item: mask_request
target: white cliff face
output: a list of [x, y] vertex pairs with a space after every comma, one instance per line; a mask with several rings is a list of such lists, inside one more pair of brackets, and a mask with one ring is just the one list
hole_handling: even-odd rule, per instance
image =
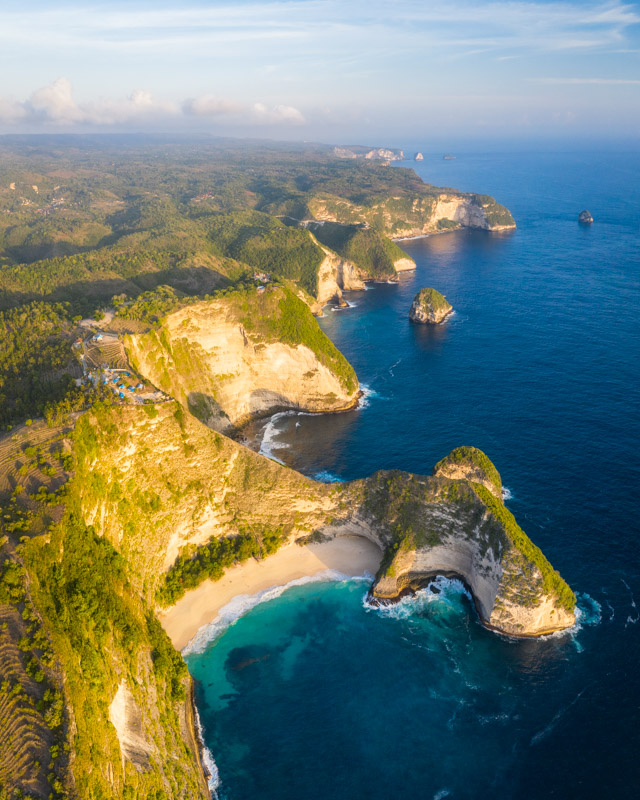
[[123, 766], [126, 761], [130, 761], [137, 769], [148, 769], [150, 756], [156, 755], [154, 746], [145, 737], [142, 714], [124, 678], [120, 683], [117, 691], [109, 707], [109, 720], [114, 727], [119, 741]]
[[473, 195], [443, 192], [436, 195], [414, 197], [409, 206], [398, 210], [398, 202], [402, 202], [405, 198], [395, 197], [386, 199], [369, 207], [356, 206], [343, 198], [334, 198], [330, 204], [322, 198], [314, 198], [310, 203], [310, 207], [316, 220], [323, 221], [374, 224], [381, 224], [388, 235], [395, 239], [408, 238], [442, 231], [438, 224], [441, 221], [449, 221], [464, 227], [495, 231], [509, 230], [516, 226], [508, 216], [503, 223], [492, 221], [487, 210]]
[[394, 261], [394, 268], [397, 272], [410, 271], [416, 269], [416, 264], [414, 260], [408, 257], [404, 257]]
[[318, 360], [314, 352], [304, 345], [293, 346], [277, 342], [267, 342], [247, 331], [234, 317], [223, 302], [214, 301], [186, 307], [167, 317], [160, 337], [152, 333], [128, 337], [126, 344], [130, 359], [141, 374], [156, 386], [177, 399], [215, 430], [226, 431], [243, 424], [253, 417], [263, 416], [275, 410], [288, 408], [317, 412], [337, 411], [351, 406], [357, 401], [358, 389], [347, 391], [338, 376]]
[[360, 290], [364, 289], [364, 283], [360, 277], [357, 267], [350, 261], [343, 258], [323, 245], [309, 232], [315, 244], [321, 248], [324, 253], [325, 257], [318, 270], [318, 284], [317, 301], [320, 307], [330, 302], [335, 302], [339, 305], [345, 305], [342, 293], [344, 291]]
[[[433, 290], [423, 290], [416, 294], [409, 312], [409, 319], [414, 322], [425, 324], [439, 324], [453, 311], [452, 307], [443, 296]], [[428, 293], [433, 293], [437, 299], [437, 303]]]

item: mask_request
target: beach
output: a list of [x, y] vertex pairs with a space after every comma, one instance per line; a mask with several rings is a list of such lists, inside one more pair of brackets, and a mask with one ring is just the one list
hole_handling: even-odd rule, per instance
[[159, 615], [160, 621], [175, 647], [181, 651], [202, 627], [214, 621], [223, 607], [238, 595], [253, 595], [273, 587], [282, 586], [294, 580], [315, 575], [327, 570], [334, 570], [349, 576], [359, 576], [365, 573], [376, 574], [382, 554], [377, 545], [365, 538], [354, 536], [342, 536], [327, 542], [302, 546], [295, 544], [287, 545], [274, 554], [261, 561], [253, 559], [233, 567], [218, 581], [207, 580], [195, 589], [189, 592], [167, 611]]

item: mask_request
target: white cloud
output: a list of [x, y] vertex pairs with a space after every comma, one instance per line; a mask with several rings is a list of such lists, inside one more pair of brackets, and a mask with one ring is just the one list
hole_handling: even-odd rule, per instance
[[192, 115], [205, 117], [226, 115], [239, 113], [242, 109], [241, 105], [232, 101], [217, 96], [212, 94], [206, 94], [194, 99], [187, 99], [182, 106], [184, 113]]
[[255, 120], [260, 123], [273, 124], [285, 123], [304, 124], [305, 120], [301, 112], [297, 109], [291, 106], [283, 105], [277, 105], [271, 108], [266, 107], [263, 103], [256, 103], [253, 107], [253, 115]]
[[210, 94], [188, 99], [180, 105], [158, 101], [146, 90], [136, 89], [124, 100], [105, 99], [79, 103], [73, 97], [71, 81], [61, 76], [49, 85], [37, 89], [24, 101], [0, 97], [0, 122], [7, 124], [28, 124], [34, 126], [74, 127], [83, 126], [101, 126], [105, 127], [147, 122], [158, 122], [188, 117], [225, 117], [236, 123], [247, 123], [265, 125], [288, 124], [303, 124], [305, 120], [301, 112], [292, 106], [282, 104], [269, 107], [259, 102], [252, 105], [243, 104]]

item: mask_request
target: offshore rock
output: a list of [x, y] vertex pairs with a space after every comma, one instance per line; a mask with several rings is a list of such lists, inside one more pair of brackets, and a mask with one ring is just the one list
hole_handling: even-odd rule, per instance
[[423, 154], [421, 152], [417, 152], [414, 157], [414, 160], [417, 161], [422, 161], [424, 158]]
[[590, 212], [586, 210], [581, 211], [578, 217], [578, 221], [582, 224], [589, 225], [593, 223], [593, 218]]
[[415, 296], [409, 312], [409, 319], [414, 322], [425, 324], [440, 324], [453, 310], [452, 306], [448, 303], [444, 296], [432, 288], [426, 288], [420, 290]]

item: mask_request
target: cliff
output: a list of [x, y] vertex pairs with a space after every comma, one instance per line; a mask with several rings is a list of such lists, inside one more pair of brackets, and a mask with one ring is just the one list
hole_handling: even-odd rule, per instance
[[333, 148], [333, 154], [339, 158], [354, 159], [363, 159], [375, 161], [401, 161], [405, 158], [402, 150], [381, 147], [377, 148], [369, 148], [362, 146], [337, 146]]
[[[458, 448], [438, 464], [432, 477], [389, 471], [346, 484], [320, 484], [257, 454], [202, 424], [173, 401], [154, 406], [98, 406], [78, 418], [73, 429], [22, 428], [0, 441], [0, 619], [7, 624], [0, 632], [2, 686], [0, 690], [0, 776], [3, 782], [37, 797], [60, 796], [129, 800], [131, 796], [207, 797], [194, 732], [189, 679], [184, 662], [168, 641], [155, 616], [159, 605], [169, 604], [208, 577], [219, 578], [231, 564], [250, 558], [264, 559], [285, 543], [310, 537], [363, 536], [377, 543], [386, 553], [371, 595], [384, 603], [425, 584], [434, 574], [457, 575], [470, 587], [481, 621], [488, 627], [513, 636], [535, 636], [571, 626], [575, 622], [573, 593], [499, 500], [500, 477], [488, 458], [474, 448]], [[6, 487], [16, 483], [18, 465], [28, 466], [20, 476], [28, 490], [10, 494]]]
[[437, 324], [442, 322], [452, 311], [452, 307], [442, 294], [431, 288], [421, 289], [415, 296], [409, 312], [409, 319], [414, 322], [425, 324]]
[[308, 205], [314, 219], [346, 223], [357, 223], [369, 225], [394, 238], [412, 237], [454, 228], [465, 227], [494, 231], [502, 231], [515, 228], [515, 223], [509, 211], [490, 196], [457, 192], [424, 185], [424, 191], [394, 196], [373, 197], [364, 204], [342, 197], [319, 194], [309, 200]]
[[[398, 272], [416, 269], [415, 262], [396, 244], [378, 230], [359, 224], [345, 224], [328, 221], [323, 222], [307, 221], [304, 224], [318, 242], [325, 248], [329, 248], [349, 265], [349, 286], [343, 284], [340, 288], [362, 288], [364, 281], [379, 280], [383, 281], [396, 280]], [[354, 279], [359, 282], [359, 286], [354, 285]]]
[[[417, 588], [436, 574], [458, 575], [470, 586], [483, 624], [509, 635], [534, 636], [569, 627], [574, 623], [575, 595], [515, 521], [500, 499], [500, 476], [490, 460], [476, 448], [458, 448], [437, 465], [431, 477], [384, 471], [364, 480], [331, 485], [317, 483], [260, 456], [205, 427], [187, 415], [176, 414], [170, 403], [157, 408], [158, 417], [148, 417], [142, 409], [117, 409], [93, 423], [88, 417], [81, 424], [97, 438], [91, 459], [84, 458], [82, 500], [85, 518], [111, 540], [132, 566], [132, 582], [150, 592], [161, 585], [161, 573], [169, 568], [170, 588], [163, 596], [168, 601], [200, 562], [181, 559], [178, 577], [170, 568], [179, 553], [198, 554], [197, 547], [207, 547], [211, 537], [247, 536], [247, 554], [263, 557], [284, 542], [320, 533], [324, 536], [361, 535], [374, 540], [386, 553], [372, 596], [384, 600], [395, 599], [408, 588]], [[124, 507], [113, 486], [135, 486], [135, 495]], [[91, 491], [91, 482], [100, 482], [101, 491]], [[117, 433], [105, 433], [115, 421]]]
[[[139, 373], [167, 394], [175, 398], [199, 418], [217, 430], [229, 431], [242, 425], [251, 419], [282, 409], [295, 409], [316, 412], [338, 411], [352, 406], [358, 398], [358, 381], [348, 362], [319, 328], [308, 307], [287, 288], [271, 284], [262, 290], [252, 289], [232, 292], [213, 300], [190, 304], [167, 316], [159, 329], [126, 337], [125, 344], [131, 363]], [[333, 263], [329, 254], [324, 260]]]

